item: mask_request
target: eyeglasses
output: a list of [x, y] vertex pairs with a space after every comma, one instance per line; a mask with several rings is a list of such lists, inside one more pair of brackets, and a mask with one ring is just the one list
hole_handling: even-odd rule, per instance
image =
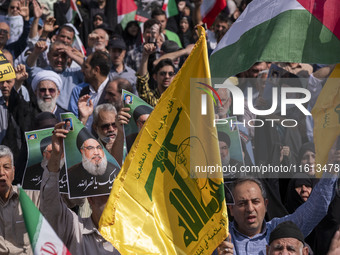
[[96, 147], [92, 146], [82, 147], [89, 151], [94, 151], [96, 148], [99, 152], [100, 149], [100, 151], [104, 149], [101, 147], [103, 146], [99, 145]]
[[10, 9], [14, 10], [15, 9], [21, 10], [20, 9], [20, 7], [14, 6], [10, 6]]
[[39, 91], [41, 93], [46, 93], [47, 91], [48, 90], [50, 94], [55, 94], [56, 93], [56, 89], [52, 88], [47, 88], [49, 89], [45, 88], [40, 88]]
[[2, 34], [7, 35], [8, 33], [8, 31], [4, 29], [0, 29], [0, 34]]
[[175, 74], [175, 72], [168, 72], [162, 71], [158, 73], [162, 76], [166, 76], [167, 74], [171, 77], [173, 77]]
[[102, 128], [100, 129], [106, 130], [110, 128], [112, 125], [112, 128], [116, 128], [116, 124], [114, 123], [106, 123], [108, 124], [104, 124], [100, 126]]

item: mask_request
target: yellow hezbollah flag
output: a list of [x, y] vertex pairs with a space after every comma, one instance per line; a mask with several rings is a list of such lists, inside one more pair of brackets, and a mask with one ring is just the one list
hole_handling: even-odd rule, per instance
[[[320, 164], [321, 168], [327, 163], [328, 159], [328, 154], [330, 150], [337, 138], [340, 134], [340, 78], [340, 64], [337, 64], [320, 93], [318, 97], [315, 105], [312, 110], [312, 113], [314, 121], [314, 140], [316, 152], [316, 164]], [[318, 177], [321, 177], [322, 172], [317, 172]]]
[[7, 80], [16, 78], [15, 72], [12, 66], [8, 60], [7, 60], [1, 50], [0, 52], [0, 83], [1, 81], [5, 81]]
[[[216, 129], [212, 127], [214, 117], [212, 99], [208, 97], [206, 108], [208, 114], [202, 116], [200, 104], [202, 89], [192, 88], [194, 94], [190, 94], [190, 78], [202, 78], [206, 84], [210, 79], [205, 33], [203, 28], [199, 27], [200, 37], [190, 55], [170, 86], [164, 93], [137, 138], [119, 174], [114, 183], [108, 202], [100, 220], [99, 229], [102, 235], [116, 247], [121, 254], [211, 254], [215, 249], [227, 236], [228, 225], [222, 174], [215, 178], [196, 178], [195, 166], [220, 164], [219, 150]], [[195, 107], [190, 107], [190, 101], [195, 100]], [[195, 86], [199, 87], [198, 81]]]

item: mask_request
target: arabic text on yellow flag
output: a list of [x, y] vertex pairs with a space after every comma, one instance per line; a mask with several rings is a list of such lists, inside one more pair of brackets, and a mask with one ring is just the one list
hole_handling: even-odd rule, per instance
[[14, 69], [10, 63], [6, 58], [2, 52], [1, 50], [0, 52], [0, 83], [1, 81], [5, 81], [7, 80], [16, 78], [15, 72]]
[[[209, 83], [210, 73], [208, 62], [205, 34], [203, 28], [199, 27], [200, 37], [190, 55], [170, 86], [164, 93], [139, 135], [124, 163], [121, 171], [115, 181], [107, 204], [99, 224], [99, 229], [103, 236], [108, 240], [123, 254], [211, 254], [216, 247], [227, 237], [228, 226], [222, 175], [218, 178], [192, 178], [197, 175], [193, 171], [196, 165], [213, 165], [220, 164], [216, 130], [213, 126], [213, 108], [212, 99], [208, 97], [207, 114], [202, 116], [200, 110], [201, 89], [193, 89], [195, 95], [190, 94], [190, 78], [205, 78], [205, 83]], [[191, 108], [189, 102], [196, 99], [196, 106]]]
[[[321, 168], [327, 163], [328, 159], [328, 155], [333, 145], [337, 138], [340, 134], [340, 78], [340, 64], [337, 64], [320, 93], [318, 97], [315, 105], [312, 110], [312, 113], [314, 121], [314, 140], [316, 152], [316, 164], [320, 164]], [[317, 173], [318, 177], [321, 177], [322, 172]]]

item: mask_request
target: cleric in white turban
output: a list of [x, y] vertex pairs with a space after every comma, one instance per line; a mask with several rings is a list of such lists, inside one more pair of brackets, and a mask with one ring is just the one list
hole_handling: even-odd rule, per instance
[[31, 85], [34, 92], [36, 92], [38, 84], [42, 81], [46, 81], [46, 80], [54, 82], [54, 83], [57, 87], [60, 93], [60, 90], [61, 92], [63, 86], [62, 81], [59, 75], [53, 71], [48, 70], [44, 70], [37, 73], [32, 81]]
[[37, 103], [39, 108], [42, 112], [50, 112], [56, 115], [56, 116], [60, 121], [60, 113], [66, 112], [66, 110], [62, 108], [57, 104], [57, 100], [59, 96], [63, 86], [62, 81], [59, 75], [53, 71], [44, 70], [37, 73], [34, 78], [31, 84], [32, 89], [35, 93], [37, 99]]

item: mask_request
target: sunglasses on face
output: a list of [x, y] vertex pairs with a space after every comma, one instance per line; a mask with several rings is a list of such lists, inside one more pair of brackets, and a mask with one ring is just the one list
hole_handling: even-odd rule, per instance
[[100, 126], [102, 128], [100, 129], [106, 130], [110, 128], [112, 125], [112, 128], [116, 128], [116, 124], [114, 123], [106, 123], [108, 124], [104, 124]]
[[55, 94], [56, 93], [56, 89], [52, 88], [47, 88], [49, 89], [45, 88], [40, 88], [39, 91], [41, 93], [46, 93], [47, 91], [48, 90], [50, 94]]
[[175, 72], [168, 72], [162, 71], [158, 73], [162, 76], [166, 76], [167, 74], [171, 77], [175, 75]]
[[14, 10], [15, 9], [19, 10], [20, 8], [21, 7], [14, 6], [10, 6], [10, 9]]

